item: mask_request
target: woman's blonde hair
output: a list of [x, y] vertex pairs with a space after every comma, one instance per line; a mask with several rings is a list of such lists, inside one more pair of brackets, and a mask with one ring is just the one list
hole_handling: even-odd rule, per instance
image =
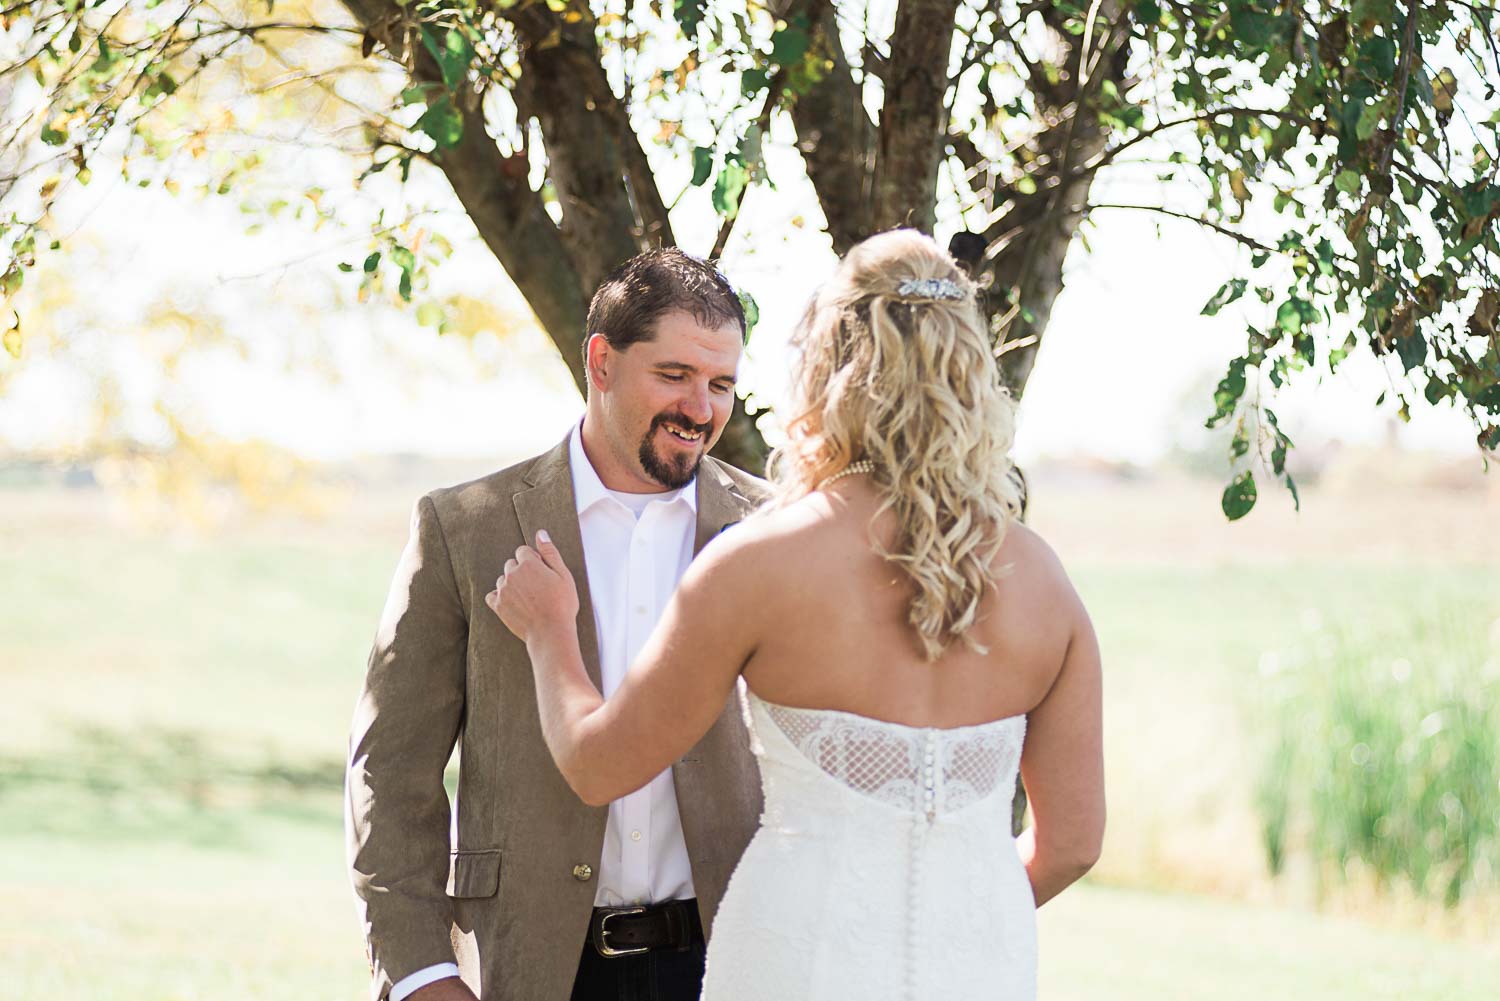
[[1014, 401], [999, 379], [993, 348], [971, 281], [933, 240], [911, 229], [880, 233], [855, 246], [809, 304], [792, 338], [800, 356], [788, 442], [773, 453], [769, 465], [774, 507], [782, 507], [810, 493], [856, 460], [870, 460], [881, 503], [877, 515], [891, 510], [897, 528], [893, 545], [879, 553], [906, 573], [916, 589], [907, 614], [927, 660], [935, 660], [956, 637], [981, 650], [969, 634], [993, 571], [991, 564], [1010, 521], [1021, 514], [1021, 487], [1008, 454], [1014, 433]]

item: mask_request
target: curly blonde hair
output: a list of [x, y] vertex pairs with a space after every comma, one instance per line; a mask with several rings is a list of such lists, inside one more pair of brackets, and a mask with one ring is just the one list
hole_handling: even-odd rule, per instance
[[[805, 496], [855, 461], [870, 459], [881, 504], [876, 516], [893, 511], [897, 534], [891, 547], [878, 546], [880, 555], [903, 570], [916, 589], [907, 613], [928, 662], [937, 659], [955, 638], [982, 652], [969, 634], [992, 573], [991, 563], [1010, 522], [1021, 514], [1022, 488], [1008, 454], [1013, 439], [1015, 403], [999, 379], [995, 356], [972, 282], [932, 239], [913, 230], [899, 229], [872, 236], [854, 247], [808, 306], [791, 340], [800, 355], [788, 442], [772, 454], [769, 469], [775, 509]], [[905, 282], [926, 279], [947, 280], [962, 293], [960, 298], [929, 298], [919, 289], [903, 296], [897, 289]]]

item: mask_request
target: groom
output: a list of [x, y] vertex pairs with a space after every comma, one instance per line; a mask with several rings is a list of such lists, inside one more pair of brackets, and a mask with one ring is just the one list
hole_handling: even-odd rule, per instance
[[[484, 600], [509, 557], [544, 528], [578, 576], [579, 630], [588, 672], [607, 698], [618, 687], [692, 557], [715, 534], [750, 511], [764, 494], [764, 483], [706, 456], [729, 419], [746, 324], [738, 297], [716, 268], [671, 248], [644, 253], [615, 269], [598, 288], [589, 307], [585, 354], [589, 395], [584, 419], [558, 447], [506, 470], [421, 497], [383, 613], [352, 727], [346, 802], [349, 862], [379, 1001], [590, 1001], [634, 998], [697, 999], [702, 976], [705, 936], [730, 875], [758, 822], [760, 791], [739, 711], [731, 702], [699, 745], [641, 790], [599, 809], [580, 802], [557, 770], [542, 738], [526, 649], [488, 609]], [[455, 744], [460, 748], [457, 793], [450, 811], [443, 774]]]

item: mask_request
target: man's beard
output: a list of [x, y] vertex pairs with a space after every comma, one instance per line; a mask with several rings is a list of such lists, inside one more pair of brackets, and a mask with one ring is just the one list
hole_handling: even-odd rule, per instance
[[642, 467], [648, 476], [669, 489], [678, 489], [688, 484], [695, 476], [705, 450], [691, 456], [674, 455], [671, 459], [661, 456], [654, 446], [654, 438], [659, 429], [670, 425], [682, 430], [701, 433], [705, 442], [712, 428], [712, 423], [695, 424], [678, 415], [657, 414], [654, 418], [640, 445], [639, 456]]

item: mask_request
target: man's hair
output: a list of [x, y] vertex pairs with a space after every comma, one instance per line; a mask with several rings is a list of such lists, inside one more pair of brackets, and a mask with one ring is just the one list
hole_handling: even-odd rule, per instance
[[594, 294], [588, 312], [584, 343], [585, 361], [589, 336], [601, 333], [612, 347], [619, 349], [656, 337], [656, 322], [669, 311], [690, 312], [701, 325], [715, 327], [732, 322], [739, 326], [742, 341], [746, 333], [744, 309], [739, 297], [726, 278], [713, 265], [671, 246], [645, 252], [620, 264], [606, 276]]

